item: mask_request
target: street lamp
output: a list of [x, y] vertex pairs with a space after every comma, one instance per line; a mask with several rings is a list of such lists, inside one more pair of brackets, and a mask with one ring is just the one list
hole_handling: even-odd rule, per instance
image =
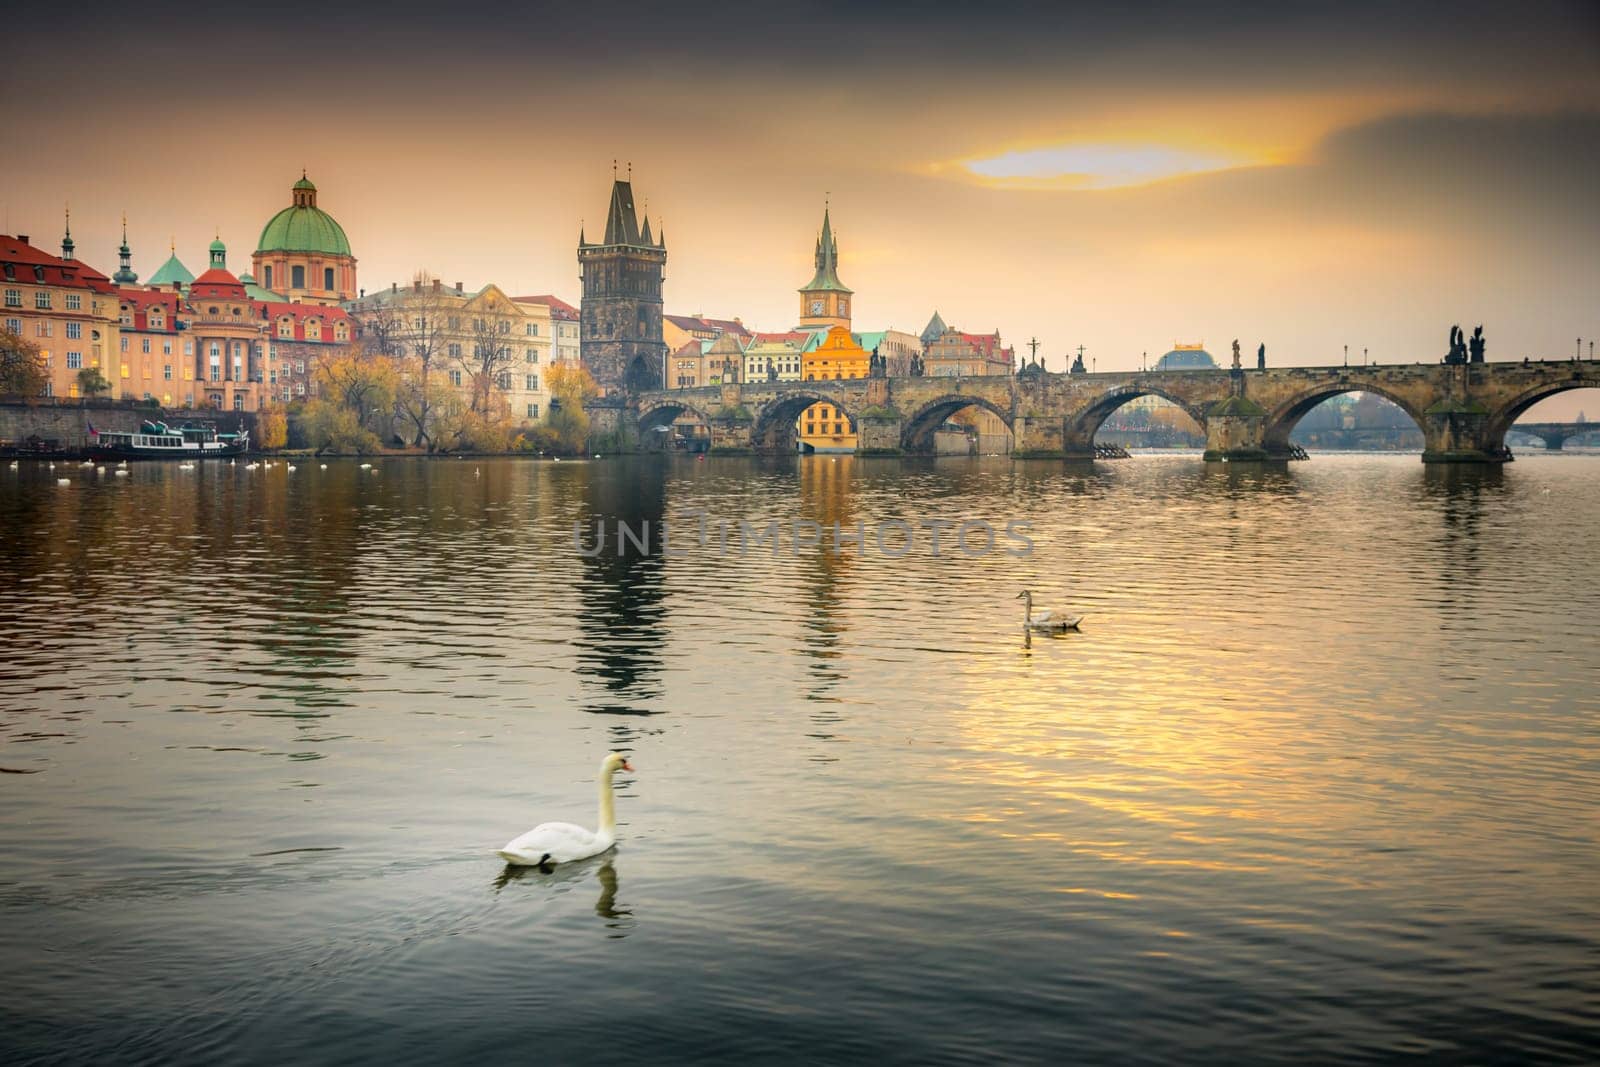
[[1363, 365], [1366, 366], [1368, 365], [1368, 350], [1365, 346], [1363, 349]]
[[1348, 368], [1348, 344], [1344, 344], [1344, 366]]

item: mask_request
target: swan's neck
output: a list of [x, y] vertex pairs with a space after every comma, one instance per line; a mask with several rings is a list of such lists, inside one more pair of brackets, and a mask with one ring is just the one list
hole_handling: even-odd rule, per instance
[[611, 775], [603, 772], [599, 777], [598, 783], [599, 799], [598, 832], [602, 834], [613, 834], [615, 829], [614, 804]]

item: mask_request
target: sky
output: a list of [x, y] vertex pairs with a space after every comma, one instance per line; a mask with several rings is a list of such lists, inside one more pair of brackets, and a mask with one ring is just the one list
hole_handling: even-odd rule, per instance
[[[206, 243], [220, 233], [237, 272], [304, 167], [349, 236], [369, 290], [426, 270], [446, 280], [578, 299], [575, 245], [580, 226], [602, 231], [615, 159], [668, 242], [667, 311], [735, 318], [771, 331], [794, 325], [825, 201], [830, 204], [858, 328], [921, 330], [934, 310], [960, 330], [1000, 332], [1020, 349], [1032, 337], [1053, 369], [1080, 345], [1097, 369], [1131, 369], [1182, 341], [1225, 355], [1233, 338], [1282, 366], [1356, 361], [1433, 362], [1445, 353], [1451, 324], [1484, 325], [1490, 358], [1565, 358], [1600, 334], [1600, 9], [1595, 3], [1018, 4], [854, 3], [581, 5], [387, 4], [380, 14], [304, 4], [179, 6], [156, 0], [144, 5], [33, 5], [9, 17], [10, 56], [0, 75], [0, 137], [26, 151], [0, 184], [0, 228], [54, 249], [69, 202], [80, 257], [110, 273], [125, 211], [136, 271], [151, 274], [174, 241], [191, 270], [203, 269]], [[1600, 397], [1576, 394], [1541, 405], [1540, 417], [1600, 416]]]

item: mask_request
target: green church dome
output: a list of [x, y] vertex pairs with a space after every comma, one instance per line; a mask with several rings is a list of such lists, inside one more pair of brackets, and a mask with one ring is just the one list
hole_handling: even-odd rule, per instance
[[347, 256], [351, 255], [350, 245], [343, 229], [333, 217], [316, 206], [316, 186], [304, 176], [292, 186], [293, 204], [277, 213], [264, 227], [257, 248], [257, 252], [308, 252]]

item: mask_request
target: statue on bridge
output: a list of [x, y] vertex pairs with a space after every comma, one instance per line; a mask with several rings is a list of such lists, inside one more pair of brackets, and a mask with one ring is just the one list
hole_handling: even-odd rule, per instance
[[1258, 345], [1257, 362], [1257, 366], [1258, 370], [1266, 370], [1266, 350], [1264, 342]]
[[1080, 345], [1075, 359], [1070, 368], [1069, 373], [1073, 375], [1083, 374], [1087, 371], [1083, 360], [1084, 347]]
[[1237, 371], [1242, 370], [1240, 342], [1235, 338], [1232, 343], [1232, 370]]
[[767, 381], [770, 383], [778, 381], [778, 367], [769, 360], [767, 371]]
[[879, 349], [876, 345], [871, 353], [869, 361], [869, 378], [881, 378], [886, 377], [886, 358], [880, 355]]
[[1474, 333], [1469, 343], [1470, 357], [1470, 363], [1485, 363], [1485, 340], [1483, 336], [1483, 328], [1480, 324], [1475, 329]]
[[921, 355], [914, 353], [911, 358], [910, 363], [910, 374], [914, 377], [920, 377], [924, 375], [925, 365]]
[[1468, 348], [1464, 334], [1459, 325], [1453, 325], [1451, 329], [1449, 351], [1443, 361], [1446, 365], [1453, 365], [1464, 364], [1468, 362]]

